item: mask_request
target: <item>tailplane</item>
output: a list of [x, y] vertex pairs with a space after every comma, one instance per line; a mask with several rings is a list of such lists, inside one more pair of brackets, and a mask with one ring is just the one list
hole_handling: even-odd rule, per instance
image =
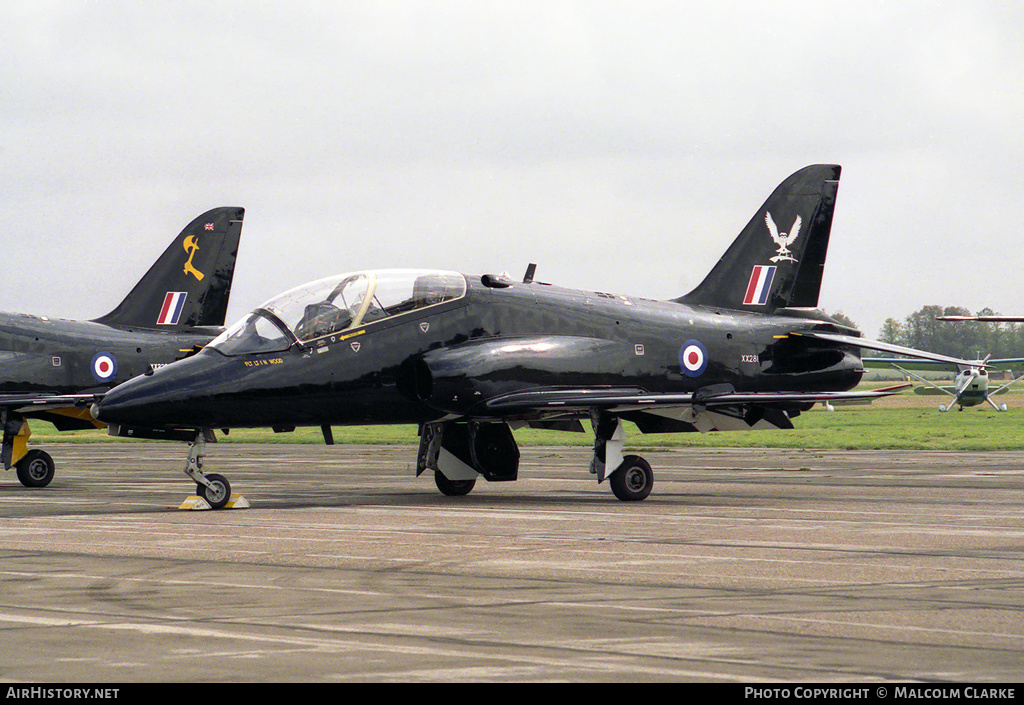
[[841, 168], [837, 165], [814, 165], [801, 169], [780, 184], [732, 244], [701, 284], [689, 293], [675, 300], [680, 303], [765, 312], [771, 312], [784, 307], [816, 307], [821, 283]]
[[199, 216], [184, 229], [121, 303], [111, 312], [95, 321], [119, 328], [149, 328], [172, 331], [195, 327], [219, 327], [224, 325], [245, 209], [236, 207], [224, 207], [211, 210]]

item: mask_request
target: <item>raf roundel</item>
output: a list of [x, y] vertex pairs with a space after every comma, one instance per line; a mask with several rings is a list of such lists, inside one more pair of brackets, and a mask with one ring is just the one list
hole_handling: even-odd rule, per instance
[[111, 354], [107, 352], [100, 352], [95, 355], [92, 361], [91, 371], [95, 379], [100, 382], [107, 382], [113, 379], [117, 372], [117, 362], [115, 357]]
[[708, 361], [707, 351], [703, 344], [696, 340], [688, 340], [683, 345], [680, 351], [679, 358], [682, 372], [686, 375], [692, 377], [696, 377], [702, 374], [707, 367]]

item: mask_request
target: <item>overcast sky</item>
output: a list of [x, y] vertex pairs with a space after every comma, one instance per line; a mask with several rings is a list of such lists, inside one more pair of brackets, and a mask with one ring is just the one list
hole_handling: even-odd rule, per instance
[[139, 2], [0, 0], [0, 212], [5, 254], [0, 309], [77, 318], [97, 317], [114, 307], [187, 222], [209, 208], [225, 205], [247, 208], [229, 319], [304, 281], [354, 269], [423, 266], [520, 275], [534, 261], [540, 281], [655, 298], [673, 298], [695, 287], [780, 180], [807, 164], [827, 162], [844, 166], [820, 304], [830, 312], [843, 311], [873, 338], [887, 317], [901, 319], [928, 303], [1024, 314], [1021, 214], [1024, 207], [1024, 3], [1009, 0], [940, 2], [857, 0], [749, 2], [533, 1]]

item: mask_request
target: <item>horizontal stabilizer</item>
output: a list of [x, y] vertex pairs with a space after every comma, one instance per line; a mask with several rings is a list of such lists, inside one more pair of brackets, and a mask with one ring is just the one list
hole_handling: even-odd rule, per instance
[[1024, 358], [1016, 358], [976, 360], [967, 365], [942, 361], [919, 359], [895, 358], [878, 358], [866, 357], [861, 359], [865, 367], [871, 369], [891, 368], [896, 369], [938, 372], [946, 371], [955, 373], [970, 367], [992, 370], [1010, 371], [1024, 369]]
[[940, 362], [957, 366], [974, 367], [987, 367], [989, 364], [976, 360], [972, 361], [938, 354], [906, 347], [843, 334], [813, 331], [809, 332], [792, 332], [789, 335], [821, 340], [848, 345], [856, 347]]
[[[907, 371], [911, 370], [938, 373], [942, 372], [957, 373], [963, 366], [950, 362], [926, 359], [900, 358], [885, 358], [863, 357], [862, 362], [866, 369], [893, 369], [899, 371]], [[975, 368], [988, 367], [987, 363], [980, 361], [975, 361]]]
[[914, 388], [914, 393], [918, 395], [929, 396], [941, 395], [956, 396], [957, 391], [955, 387], [945, 386], [919, 386]]

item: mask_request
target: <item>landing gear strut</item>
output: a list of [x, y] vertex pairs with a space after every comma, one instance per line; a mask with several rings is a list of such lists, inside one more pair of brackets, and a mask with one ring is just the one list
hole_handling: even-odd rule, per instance
[[420, 431], [421, 440], [417, 458], [417, 476], [427, 470], [433, 470], [436, 487], [446, 496], [463, 496], [472, 491], [478, 477], [491, 481], [512, 481], [517, 478], [520, 455], [516, 442], [508, 425], [504, 423], [483, 423], [448, 421], [424, 424]]
[[228, 480], [219, 474], [204, 474], [201, 469], [205, 455], [206, 432], [200, 429], [196, 434], [195, 439], [189, 443], [189, 453], [184, 471], [186, 475], [195, 481], [197, 486], [197, 494], [207, 501], [212, 509], [220, 509], [227, 504], [231, 496], [231, 489]]
[[55, 464], [51, 456], [41, 449], [27, 449], [27, 442], [31, 434], [28, 421], [23, 417], [4, 408], [0, 412], [0, 430], [3, 436], [0, 448], [0, 455], [4, 469], [15, 468], [18, 479], [26, 488], [41, 488], [49, 485], [55, 475]]
[[597, 475], [599, 483], [607, 479], [614, 495], [622, 501], [639, 501], [645, 499], [652, 491], [654, 480], [653, 470], [648, 462], [638, 455], [621, 455], [625, 437], [621, 419], [603, 412], [596, 412], [591, 419], [595, 434], [594, 455], [591, 464], [591, 472]]
[[[422, 424], [420, 431], [420, 444], [417, 459], [417, 476], [428, 470], [433, 471], [437, 488], [446, 496], [463, 496], [471, 492], [479, 476], [491, 481], [510, 481], [516, 479], [520, 457], [518, 447], [509, 427], [506, 423], [479, 423], [471, 421], [442, 421]], [[621, 501], [640, 501], [649, 496], [653, 488], [654, 476], [650, 463], [637, 455], [622, 455], [625, 435], [621, 419], [607, 412], [595, 411], [592, 416], [595, 439], [590, 469], [600, 483], [608, 480], [613, 494]]]

